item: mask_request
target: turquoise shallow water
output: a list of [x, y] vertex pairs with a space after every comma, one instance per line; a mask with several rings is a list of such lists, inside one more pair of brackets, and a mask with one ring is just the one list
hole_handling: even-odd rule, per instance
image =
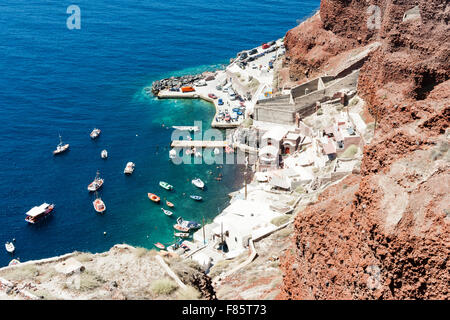
[[[243, 185], [237, 166], [177, 165], [170, 163], [167, 156], [171, 132], [165, 126], [178, 125], [193, 125], [194, 120], [202, 120], [204, 129], [208, 129], [215, 108], [206, 102], [190, 100], [160, 101], [146, 96], [142, 90], [154, 80], [173, 75], [201, 72], [225, 63], [238, 52], [280, 37], [300, 19], [313, 13], [320, 1], [191, 1], [187, 7], [182, 1], [77, 1], [82, 13], [81, 30], [67, 30], [66, 25], [66, 9], [69, 3], [53, 0], [43, 2], [36, 0], [3, 0], [0, 5], [0, 121], [0, 197], [2, 204], [0, 211], [0, 243], [16, 238], [16, 256], [23, 261], [62, 254], [75, 250], [97, 252], [107, 250], [116, 243], [126, 243], [150, 248], [156, 241], [168, 243], [172, 240], [174, 218], [165, 217], [158, 206], [148, 201], [147, 192], [154, 192], [176, 204], [175, 214], [191, 219], [211, 221], [220, 209], [227, 205], [229, 193]], [[105, 179], [105, 184], [100, 193], [107, 206], [107, 213], [102, 216], [95, 214], [92, 205], [93, 197], [86, 189], [98, 168]], [[44, 201], [56, 204], [54, 215], [42, 224], [32, 226], [25, 223], [25, 212]], [[195, 190], [189, 181], [197, 175], [207, 183], [208, 189], [200, 193], [206, 200], [200, 204], [186, 197]], [[58, 132], [70, 146], [70, 152], [54, 158], [51, 153], [58, 142]], [[136, 163], [135, 173], [129, 177], [124, 176], [123, 169], [128, 160]], [[157, 186], [162, 179], [176, 186], [171, 194]], [[93, 142], [88, 135], [95, 126], [103, 129], [100, 138]], [[12, 257], [0, 249], [0, 266], [6, 265]], [[105, 148], [110, 152], [107, 161], [100, 159], [100, 151]], [[219, 182], [213, 179], [220, 171], [225, 178]]]

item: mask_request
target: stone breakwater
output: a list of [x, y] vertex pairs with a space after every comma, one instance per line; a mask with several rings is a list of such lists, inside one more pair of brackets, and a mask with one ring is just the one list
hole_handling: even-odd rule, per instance
[[184, 86], [193, 86], [197, 81], [205, 80], [210, 77], [214, 77], [216, 74], [216, 72], [202, 72], [204, 73], [193, 75], [185, 75], [176, 77], [174, 76], [167, 78], [159, 80], [153, 82], [151, 87], [144, 88], [148, 94], [152, 93], [153, 95], [157, 96], [160, 91], [165, 90], [174, 90], [178, 91]]

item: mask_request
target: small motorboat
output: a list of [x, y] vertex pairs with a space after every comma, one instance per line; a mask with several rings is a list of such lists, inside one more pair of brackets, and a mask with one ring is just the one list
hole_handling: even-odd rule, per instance
[[96, 212], [101, 213], [105, 212], [106, 211], [106, 207], [105, 204], [100, 197], [97, 196], [95, 200], [93, 201], [93, 205]]
[[69, 144], [64, 144], [62, 140], [61, 135], [59, 135], [60, 141], [61, 142], [57, 145], [56, 150], [53, 151], [54, 156], [55, 155], [60, 154], [68, 150], [69, 148]]
[[201, 226], [201, 224], [195, 221], [191, 221], [185, 220], [181, 217], [178, 217], [177, 220], [177, 224], [181, 226], [190, 230], [191, 229], [199, 229]]
[[193, 150], [189, 149], [188, 149], [185, 151], [186, 155], [191, 155], [195, 153]]
[[182, 238], [188, 238], [190, 234], [186, 232], [180, 232], [178, 233], [174, 233], [174, 236]]
[[171, 208], [175, 207], [174, 206], [174, 204], [166, 200], [166, 205]]
[[202, 199], [202, 197], [197, 195], [190, 195], [190, 198], [197, 201], [201, 201]]
[[163, 208], [160, 209], [164, 212], [164, 214], [168, 216], [172, 216], [173, 214], [173, 212], [165, 209]]
[[201, 179], [197, 178], [192, 180], [192, 184], [201, 189], [203, 189], [205, 184], [204, 183]]
[[133, 173], [135, 168], [135, 164], [132, 162], [128, 162], [126, 165], [125, 170], [124, 168], [124, 173], [129, 175]]
[[177, 154], [176, 150], [175, 149], [171, 149], [169, 152], [169, 158], [172, 159], [176, 158]]
[[54, 208], [54, 204], [53, 204], [44, 203], [39, 206], [34, 207], [26, 213], [27, 217], [26, 216], [25, 221], [29, 223], [34, 224], [42, 219], [46, 217], [52, 212]]
[[173, 186], [166, 182], [162, 181], [160, 181], [159, 184], [161, 187], [167, 190], [172, 190], [173, 188]]
[[183, 232], [189, 232], [189, 228], [181, 226], [182, 225], [176, 224], [172, 226], [178, 231]]
[[106, 149], [104, 150], [102, 150], [101, 155], [102, 160], [103, 159], [107, 159], [108, 155], [108, 153]]
[[155, 194], [151, 193], [148, 193], [148, 198], [152, 201], [156, 203], [159, 203], [160, 201], [160, 197]]
[[93, 139], [95, 139], [100, 135], [101, 131], [101, 130], [97, 128], [93, 128], [95, 129], [90, 133], [90, 137]]
[[214, 149], [214, 154], [217, 155], [221, 152], [220, 151], [217, 147]]
[[5, 247], [7, 251], [7, 252], [12, 253], [14, 253], [15, 249], [15, 247], [13, 243], [11, 242], [7, 242], [5, 243]]
[[11, 266], [20, 264], [20, 261], [17, 259], [13, 259], [9, 262], [8, 266]]
[[154, 244], [156, 247], [162, 250], [165, 249], [165, 246], [162, 244], [158, 242]]
[[228, 146], [225, 147], [225, 152], [228, 153], [232, 153], [233, 151], [234, 150], [230, 147]]
[[92, 182], [89, 184], [87, 189], [91, 192], [97, 191], [101, 186], [102, 188], [103, 182], [104, 184], [104, 179], [100, 178], [100, 174], [98, 170], [97, 173], [96, 177], [93, 182]]
[[195, 153], [195, 157], [202, 157], [202, 153], [198, 151], [196, 152]]

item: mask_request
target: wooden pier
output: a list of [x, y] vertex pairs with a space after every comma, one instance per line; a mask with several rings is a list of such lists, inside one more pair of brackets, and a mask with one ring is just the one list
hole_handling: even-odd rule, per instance
[[179, 148], [189, 148], [193, 147], [198, 148], [224, 148], [228, 146], [228, 142], [226, 141], [213, 141], [193, 140], [175, 140], [174, 142], [173, 140], [171, 146], [174, 148], [178, 147]]

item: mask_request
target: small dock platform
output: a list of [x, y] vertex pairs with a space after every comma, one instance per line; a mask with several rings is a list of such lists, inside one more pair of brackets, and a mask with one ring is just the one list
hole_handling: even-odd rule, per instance
[[175, 140], [174, 142], [173, 140], [171, 146], [174, 148], [189, 148], [193, 147], [198, 148], [224, 148], [228, 146], [228, 142], [226, 141], [212, 141], [192, 140]]

